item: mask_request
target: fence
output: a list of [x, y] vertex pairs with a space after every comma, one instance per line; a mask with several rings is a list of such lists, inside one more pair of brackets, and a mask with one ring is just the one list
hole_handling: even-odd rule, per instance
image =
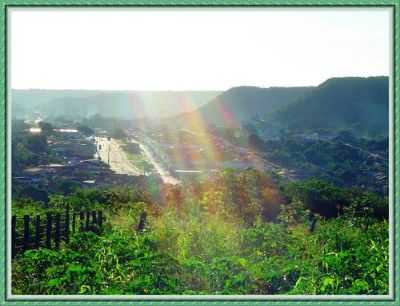
[[[99, 232], [103, 224], [103, 215], [102, 211], [71, 211], [68, 206], [64, 213], [58, 213], [54, 214], [48, 213], [44, 216], [37, 215], [33, 217], [26, 214], [21, 221], [16, 216], [12, 216], [12, 259], [19, 253], [30, 249], [36, 249], [42, 247], [58, 249], [62, 240], [68, 243], [72, 232], [73, 235], [76, 231], [90, 231]], [[16, 225], [22, 222], [21, 227]]]

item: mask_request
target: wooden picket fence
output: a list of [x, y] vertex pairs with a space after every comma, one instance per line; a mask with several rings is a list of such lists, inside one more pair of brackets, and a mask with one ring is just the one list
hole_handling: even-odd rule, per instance
[[12, 259], [18, 254], [30, 249], [36, 249], [41, 247], [45, 247], [51, 249], [59, 249], [61, 241], [69, 242], [71, 233], [73, 234], [77, 231], [92, 231], [97, 233], [101, 231], [104, 219], [102, 211], [70, 211], [68, 205], [64, 213], [58, 213], [54, 214], [48, 213], [44, 216], [37, 215], [32, 217], [28, 215], [23, 216], [22, 227], [17, 227], [17, 217], [12, 215]]

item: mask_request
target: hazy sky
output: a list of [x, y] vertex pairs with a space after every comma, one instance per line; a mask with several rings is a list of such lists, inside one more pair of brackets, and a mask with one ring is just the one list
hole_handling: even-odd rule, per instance
[[177, 90], [226, 89], [238, 85], [274, 86], [316, 85], [331, 77], [338, 76], [357, 76], [388, 75], [390, 63], [390, 40], [391, 14], [389, 9], [251, 9], [242, 8], [237, 9], [73, 9], [12, 9], [9, 20], [11, 25], [9, 35], [11, 78], [11, 88], [85, 89]]

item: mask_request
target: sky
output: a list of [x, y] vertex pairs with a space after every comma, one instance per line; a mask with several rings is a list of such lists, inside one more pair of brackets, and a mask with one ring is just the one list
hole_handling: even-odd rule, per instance
[[391, 10], [386, 8], [328, 8], [324, 9], [242, 8], [238, 9], [218, 8], [209, 9], [167, 8], [98, 9], [64, 8], [53, 9], [33, 8], [11, 8], [9, 18], [8, 48], [11, 87], [17, 89], [35, 88], [48, 89], [152, 90], [226, 90], [235, 86], [294, 86], [317, 85], [332, 77], [389, 75], [391, 38]]

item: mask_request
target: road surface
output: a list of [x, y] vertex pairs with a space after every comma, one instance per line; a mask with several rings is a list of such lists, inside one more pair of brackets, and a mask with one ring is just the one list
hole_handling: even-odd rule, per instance
[[[143, 171], [135, 167], [129, 159], [127, 155], [122, 148], [115, 139], [111, 138], [109, 140], [104, 137], [96, 137], [98, 152], [102, 161], [108, 164], [108, 156], [109, 160], [110, 168], [115, 172], [120, 174], [135, 175], [133, 176], [143, 175]], [[180, 181], [170, 175], [169, 171], [164, 169], [164, 167], [158, 162], [149, 148], [145, 145], [135, 140], [130, 140], [133, 142], [138, 144], [145, 155], [148, 161], [152, 164], [156, 171], [159, 175], [164, 183], [173, 184], [173, 185], [180, 184]]]
[[143, 171], [135, 167], [129, 159], [127, 155], [122, 148], [115, 139], [110, 138], [110, 140], [104, 137], [96, 137], [98, 153], [102, 161], [106, 163], [109, 163], [111, 170], [119, 174], [124, 174], [136, 176], [142, 175]]
[[158, 162], [157, 161], [150, 149], [148, 148], [143, 144], [137, 141], [138, 140], [131, 139], [131, 142], [136, 143], [140, 146], [140, 148], [142, 151], [146, 156], [148, 160], [153, 166], [161, 178], [164, 183], [171, 184], [173, 185], [180, 184], [180, 181], [172, 176], [171, 175], [168, 170], [164, 169], [164, 167]]

